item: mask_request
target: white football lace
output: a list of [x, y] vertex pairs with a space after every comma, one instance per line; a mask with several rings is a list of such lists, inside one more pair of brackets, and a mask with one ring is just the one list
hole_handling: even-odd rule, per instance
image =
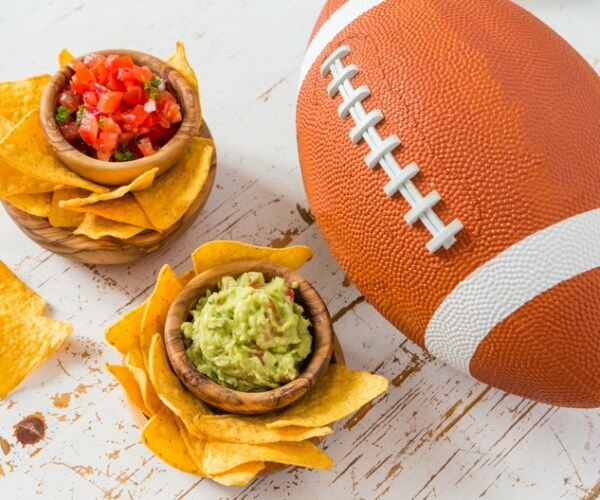
[[435, 252], [442, 247], [449, 249], [456, 240], [455, 236], [463, 227], [462, 223], [456, 218], [447, 226], [433, 210], [433, 206], [442, 198], [435, 189], [424, 197], [411, 180], [419, 171], [419, 166], [414, 161], [402, 168], [393, 155], [393, 150], [403, 143], [397, 135], [392, 135], [383, 140], [375, 126], [384, 119], [383, 113], [377, 109], [367, 112], [362, 103], [372, 93], [366, 84], [355, 89], [350, 81], [360, 70], [356, 64], [344, 66], [342, 59], [351, 53], [350, 46], [344, 45], [335, 50], [321, 66], [321, 75], [325, 78], [330, 72], [333, 77], [327, 88], [330, 97], [334, 98], [338, 92], [342, 95], [343, 100], [338, 109], [339, 116], [344, 119], [351, 115], [356, 125], [350, 130], [350, 138], [355, 145], [364, 139], [371, 151], [364, 160], [371, 170], [380, 165], [391, 180], [383, 188], [385, 193], [391, 198], [398, 191], [409, 204], [411, 208], [404, 216], [405, 221], [412, 226], [419, 219], [433, 236], [425, 246], [431, 252]]

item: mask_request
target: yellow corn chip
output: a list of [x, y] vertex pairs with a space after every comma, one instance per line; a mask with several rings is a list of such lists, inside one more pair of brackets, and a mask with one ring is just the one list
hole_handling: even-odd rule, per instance
[[0, 198], [22, 194], [28, 194], [45, 193], [50, 192], [60, 186], [49, 183], [23, 173], [17, 169], [12, 167], [9, 163], [0, 158]]
[[163, 338], [160, 334], [155, 334], [152, 339], [149, 356], [149, 376], [152, 383], [159, 398], [171, 411], [185, 422], [186, 426], [193, 421], [195, 416], [202, 415], [209, 415], [212, 413], [203, 403], [184, 387], [177, 376], [173, 373], [168, 360]]
[[152, 293], [146, 302], [146, 306], [142, 322], [139, 345], [146, 367], [148, 366], [149, 353], [153, 335], [157, 333], [162, 336], [164, 333], [164, 327], [168, 311], [171, 304], [183, 288], [175, 273], [168, 265], [164, 265], [159, 273], [155, 287]]
[[11, 131], [14, 126], [14, 123], [9, 120], [5, 117], [0, 114], [0, 141]]
[[182, 217], [196, 199], [208, 176], [213, 149], [213, 142], [207, 139], [195, 137], [192, 142], [190, 147], [183, 157], [173, 167], [156, 179], [152, 186], [142, 191], [132, 193], [155, 228], [160, 230], [169, 228]]
[[6, 197], [5, 200], [17, 208], [32, 215], [40, 217], [48, 217], [52, 193], [48, 192], [49, 193], [27, 194], [18, 194]]
[[176, 44], [176, 52], [165, 61], [172, 66], [181, 74], [196, 93], [198, 107], [199, 119], [198, 127], [200, 127], [202, 120], [202, 111], [199, 96], [199, 88], [197, 79], [194, 71], [188, 61], [183, 43], [179, 40]]
[[[55, 158], [53, 154], [47, 139], [43, 133], [38, 110], [34, 109], [24, 116], [21, 120], [0, 143], [0, 159], [27, 176], [39, 179], [49, 184], [83, 188], [97, 193], [108, 192], [107, 188], [88, 181], [71, 171]], [[2, 102], [6, 102], [3, 97]]]
[[146, 303], [144, 302], [127, 313], [115, 323], [108, 328], [105, 332], [105, 339], [121, 353], [125, 355], [135, 346], [139, 346], [139, 338], [141, 329], [141, 325]]
[[0, 260], [0, 315], [4, 315], [13, 314], [19, 317], [37, 316], [42, 314], [47, 302], [16, 277], [8, 267]]
[[106, 219], [148, 229], [155, 229], [131, 193], [127, 193], [121, 198], [96, 203], [77, 207], [69, 206], [69, 210], [76, 212], [88, 213], [99, 216]]
[[258, 444], [285, 441], [289, 442], [306, 440], [315, 437], [324, 437], [332, 432], [331, 427], [297, 427], [293, 426], [277, 428], [268, 428], [264, 425], [272, 420], [271, 415], [245, 416], [226, 414], [224, 415], [214, 415], [198, 416], [193, 419], [193, 424], [187, 426], [191, 433], [195, 435], [201, 434], [212, 440], [220, 440], [235, 443]]
[[3, 117], [12, 122], [16, 123], [23, 118], [26, 114], [39, 107], [39, 105], [43, 91], [50, 78], [50, 75], [44, 74], [17, 81], [5, 82], [0, 82], [0, 113]]
[[200, 474], [187, 450], [179, 432], [177, 424], [177, 418], [167, 407], [163, 406], [163, 408], [151, 418], [142, 430], [141, 435], [142, 442], [155, 454], [162, 460], [168, 464], [184, 472], [195, 474]]
[[329, 469], [332, 464], [332, 459], [310, 441], [294, 442], [286, 442], [263, 444], [246, 444], [232, 443], [207, 440], [204, 452], [204, 472], [209, 475], [219, 474], [245, 463], [252, 462], [269, 462], [285, 464], [303, 467], [310, 467], [322, 469]]
[[237, 261], [248, 260], [260, 260], [273, 262], [284, 265], [293, 269], [298, 269], [312, 257], [312, 250], [306, 246], [295, 246], [283, 248], [274, 248], [258, 246], [236, 241], [220, 240], [208, 242], [194, 251], [191, 256], [196, 274], [198, 274], [209, 269]]
[[138, 234], [145, 230], [143, 228], [120, 222], [113, 221], [90, 213], [86, 213], [83, 221], [73, 233], [87, 236], [92, 239], [96, 240], [106, 236], [109, 236], [120, 239], [127, 239]]
[[270, 428], [276, 428], [289, 426], [316, 427], [324, 426], [349, 415], [385, 391], [389, 386], [387, 378], [365, 372], [351, 370], [342, 365], [331, 364], [326, 372], [312, 390], [295, 403], [281, 411], [273, 421], [265, 425]]
[[78, 188], [68, 188], [54, 191], [49, 208], [48, 219], [52, 226], [60, 228], [76, 228], [84, 221], [84, 214], [68, 210], [61, 208], [60, 204], [63, 200], [67, 200], [81, 196], [83, 196], [89, 192]]
[[194, 463], [199, 474], [206, 475], [203, 470], [204, 452], [206, 443], [206, 439], [197, 437], [190, 434], [187, 429], [186, 426], [181, 419], [176, 417], [176, 421], [179, 431], [181, 437], [185, 447], [192, 460]]
[[265, 464], [262, 462], [249, 462], [240, 465], [230, 470], [223, 473], [209, 476], [208, 477], [221, 484], [228, 486], [234, 485], [241, 486], [245, 485], [256, 476], [259, 472], [265, 468]]
[[105, 367], [117, 380], [122, 387], [128, 399], [132, 404], [146, 415], [150, 415], [150, 412], [147, 408], [144, 402], [140, 388], [135, 378], [131, 372], [126, 366], [118, 365], [112, 365], [105, 363]]
[[0, 378], [0, 398], [4, 397], [10, 392], [29, 374], [55, 351], [64, 341], [72, 331], [72, 326], [68, 323], [41, 316], [12, 315], [0, 315], [0, 366], [3, 372]]
[[73, 54], [65, 48], [63, 48], [60, 52], [58, 56], [58, 59], [59, 67], [64, 67], [62, 66], [68, 65], [66, 64], [76, 58], [74, 57], [76, 56], [71, 55]]
[[149, 170], [139, 176], [130, 183], [108, 192], [82, 197], [65, 200], [60, 205], [62, 208], [69, 209], [88, 205], [103, 201], [112, 200], [120, 198], [131, 191], [142, 190], [148, 188], [152, 183], [158, 171], [158, 167], [153, 169]]
[[183, 288], [184, 287], [196, 276], [196, 274], [194, 270], [193, 270], [189, 270], [179, 275], [178, 278]]
[[150, 382], [148, 375], [143, 365], [141, 354], [136, 345], [126, 354], [125, 363], [137, 382], [141, 393], [144, 404], [148, 411], [148, 415], [152, 415], [158, 412], [164, 406], [159, 399], [153, 387]]

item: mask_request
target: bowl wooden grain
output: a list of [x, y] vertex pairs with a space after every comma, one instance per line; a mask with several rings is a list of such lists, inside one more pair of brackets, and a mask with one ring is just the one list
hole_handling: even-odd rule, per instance
[[56, 97], [69, 81], [73, 72], [67, 65], [53, 75], [43, 92], [40, 105], [40, 115], [43, 129], [55, 156], [69, 168], [84, 178], [105, 185], [120, 185], [127, 184], [147, 170], [158, 167], [158, 176], [176, 163], [189, 147], [197, 129], [200, 113], [196, 94], [182, 75], [164, 61], [150, 55], [141, 52], [119, 49], [95, 51], [105, 55], [113, 54], [130, 56], [136, 64], [146, 66], [161, 78], [166, 84], [168, 89], [176, 95], [181, 108], [182, 120], [177, 131], [170, 141], [151, 156], [125, 162], [108, 162], [95, 159], [75, 149], [62, 135], [54, 117], [56, 108]]
[[[105, 265], [110, 264], [122, 264], [132, 262], [168, 245], [187, 231], [199, 214], [206, 202], [213, 186], [216, 173], [217, 156], [215, 150], [212, 155], [209, 173], [205, 183], [196, 199], [181, 219], [168, 229], [161, 233], [154, 231], [146, 231], [125, 240], [105, 236], [97, 241], [83, 235], [76, 235], [70, 230], [51, 226], [46, 218], [35, 216], [22, 211], [6, 201], [2, 202], [7, 213], [26, 236], [47, 250], [84, 263]], [[213, 138], [208, 127], [204, 122], [198, 133], [198, 137]]]
[[[314, 386], [330, 364], [334, 343], [334, 336], [330, 317], [324, 302], [313, 287], [303, 278], [293, 270], [279, 264], [256, 260], [235, 262], [206, 271], [193, 278], [170, 306], [165, 325], [165, 343], [171, 366], [184, 385], [195, 395], [209, 405], [231, 413], [256, 414], [271, 412], [281, 409], [295, 402]], [[278, 275], [288, 283], [297, 282], [299, 287], [295, 289], [295, 301], [304, 308], [306, 316], [312, 323], [311, 333], [313, 338], [312, 351], [302, 373], [294, 380], [275, 389], [259, 392], [247, 392], [237, 391], [220, 385], [199, 372], [195, 366], [187, 356], [180, 328], [181, 324], [188, 319], [191, 310], [207, 290], [214, 290], [220, 278], [224, 276], [237, 277], [248, 271], [258, 271], [263, 273], [268, 281]]]

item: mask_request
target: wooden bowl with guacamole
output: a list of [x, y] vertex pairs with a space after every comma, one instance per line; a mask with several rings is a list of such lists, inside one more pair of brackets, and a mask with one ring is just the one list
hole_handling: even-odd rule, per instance
[[294, 403], [313, 387], [326, 370], [331, 361], [335, 340], [330, 317], [324, 302], [313, 287], [295, 271], [279, 264], [263, 261], [239, 261], [206, 271], [193, 278], [171, 305], [165, 325], [165, 342], [168, 356], [173, 369], [184, 385], [195, 395], [209, 405], [231, 413], [258, 414], [276, 411]]

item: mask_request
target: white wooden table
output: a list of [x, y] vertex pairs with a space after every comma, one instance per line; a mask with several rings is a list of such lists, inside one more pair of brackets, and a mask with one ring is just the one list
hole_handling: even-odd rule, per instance
[[[6, 454], [0, 452], [0, 498], [309, 498], [313, 499], [352, 498], [598, 498], [600, 491], [600, 410], [562, 409], [538, 404], [489, 388], [432, 359], [379, 316], [348, 281], [333, 260], [307, 210], [297, 157], [294, 117], [297, 82], [303, 51], [323, 0], [214, 0], [164, 1], [2, 0], [0, 4], [0, 81], [55, 71], [56, 55], [63, 46], [78, 54], [106, 47], [128, 47], [167, 57], [178, 38], [184, 41], [200, 82], [204, 115], [216, 139], [219, 161], [216, 185], [204, 211], [186, 236], [169, 248], [132, 265], [111, 267], [80, 265], [43, 250], [23, 236], [3, 211], [0, 215], [0, 258], [50, 303], [49, 315], [72, 322], [76, 329], [68, 342], [0, 405], [0, 436], [13, 446]], [[390, 391], [375, 404], [338, 425], [323, 444], [336, 463], [331, 471], [288, 469], [256, 480], [244, 488], [228, 488], [170, 469], [139, 443], [139, 434], [124, 403], [123, 393], [103, 367], [104, 361], [117, 362], [119, 356], [103, 341], [103, 330], [126, 310], [144, 300], [162, 263], [170, 263], [179, 273], [191, 267], [188, 254], [202, 242], [228, 237], [260, 244], [310, 244], [316, 255], [303, 271], [327, 301], [350, 366], [377, 372], [391, 379]], [[541, 17], [571, 42], [596, 69], [600, 69], [600, 2], [596, 0], [520, 0], [521, 4]], [[12, 425], [33, 412], [42, 412], [48, 426], [44, 441], [25, 448], [16, 442]]]

